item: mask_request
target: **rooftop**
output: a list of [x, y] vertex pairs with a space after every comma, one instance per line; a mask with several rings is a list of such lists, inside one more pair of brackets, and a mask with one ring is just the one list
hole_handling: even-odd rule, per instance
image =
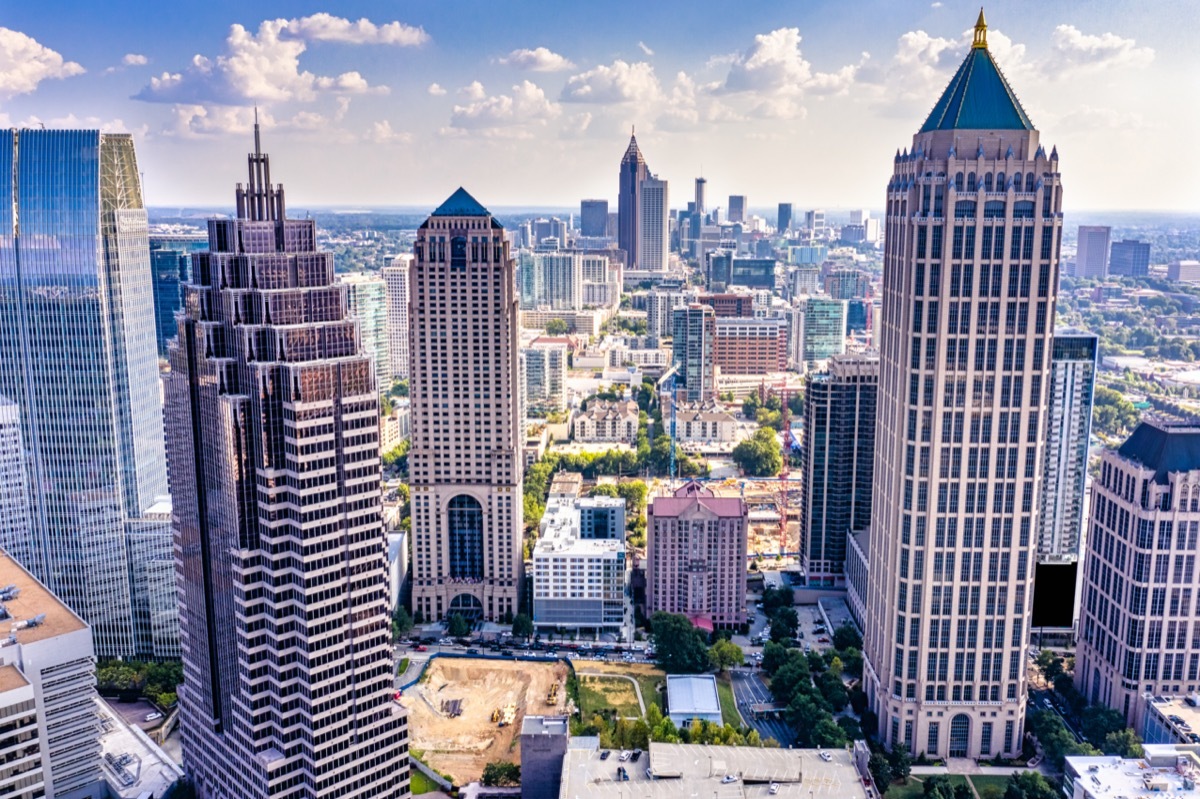
[[975, 43], [920, 130], [921, 133], [939, 130], [1033, 130], [1033, 125], [991, 55], [986, 44], [986, 23], [981, 12], [976, 28]]
[[[85, 622], [4, 551], [0, 551], [0, 589], [12, 589], [9, 593], [13, 597], [0, 603], [7, 611], [8, 617], [0, 621], [0, 640], [14, 635], [19, 644], [28, 644], [86, 628]], [[35, 626], [28, 624], [37, 619]]]
[[[1200, 694], [1186, 697], [1167, 697], [1157, 696], [1149, 697], [1147, 707], [1162, 717], [1162, 726], [1170, 728], [1171, 732], [1178, 736], [1175, 740], [1186, 740], [1190, 734], [1200, 736]], [[1189, 700], [1193, 703], [1188, 705]]]
[[490, 216], [490, 212], [463, 188], [459, 187], [456, 191], [433, 212], [430, 216], [439, 217], [467, 217]]
[[695, 481], [688, 481], [670, 496], [660, 496], [653, 499], [650, 504], [650, 512], [656, 517], [667, 517], [678, 516], [690, 508], [703, 507], [719, 517], [743, 517], [747, 515], [747, 509], [744, 501], [739, 497], [716, 497], [712, 491]]
[[721, 710], [715, 677], [711, 675], [671, 675], [666, 678], [668, 712], [673, 715], [683, 715], [720, 714]]
[[[1070, 756], [1066, 758], [1066, 776], [1089, 797], [1136, 797], [1159, 792], [1195, 795], [1196, 780], [1200, 777], [1200, 744], [1149, 744], [1144, 745], [1145, 757], [1126, 759], [1114, 756]], [[1064, 787], [1064, 791], [1070, 794], [1070, 790]]]
[[1154, 472], [1154, 481], [1166, 486], [1169, 474], [1200, 469], [1200, 419], [1182, 419], [1153, 415], [1145, 417], [1129, 437], [1117, 450], [1120, 457], [1133, 461]]
[[29, 685], [28, 681], [16, 666], [10, 664], [8, 665], [0, 666], [0, 692], [6, 692]]
[[569, 735], [568, 717], [564, 716], [527, 716], [523, 718], [521, 735]]
[[[652, 743], [648, 753], [637, 763], [621, 762], [614, 756], [601, 761], [599, 751], [569, 749], [564, 760], [559, 797], [565, 799], [663, 799], [696, 796], [715, 799], [768, 799], [772, 782], [778, 785], [777, 795], [781, 799], [866, 799], [867, 795], [849, 752], [838, 750], [829, 751], [830, 761], [823, 761], [817, 749], [780, 749]], [[617, 780], [617, 767], [624, 767], [628, 774], [628, 782]], [[733, 779], [723, 783], [725, 775], [731, 775]]]

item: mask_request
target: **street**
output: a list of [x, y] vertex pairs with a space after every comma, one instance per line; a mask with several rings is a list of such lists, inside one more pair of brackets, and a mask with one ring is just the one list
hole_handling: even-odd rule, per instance
[[747, 724], [756, 729], [763, 738], [773, 738], [784, 747], [788, 747], [795, 741], [795, 736], [785, 722], [779, 719], [769, 718], [755, 719], [750, 709], [753, 704], [772, 703], [773, 699], [769, 690], [755, 671], [736, 670], [731, 673], [734, 696], [740, 711]]

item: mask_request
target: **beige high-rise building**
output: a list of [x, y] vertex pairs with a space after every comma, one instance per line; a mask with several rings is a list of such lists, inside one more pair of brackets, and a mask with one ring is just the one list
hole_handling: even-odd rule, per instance
[[409, 327], [412, 446], [409, 456], [413, 538], [413, 610], [425, 620], [442, 619], [457, 613], [469, 619], [505, 620], [516, 614], [522, 577], [522, 483], [518, 299], [515, 293], [514, 264], [501, 224], [461, 187], [419, 227], [408, 283], [411, 291]]
[[1062, 219], [1058, 155], [1041, 147], [1038, 134], [987, 50], [986, 23], [980, 13], [971, 50], [907, 150], [897, 154], [887, 196], [879, 404], [866, 599], [864, 681], [884, 743], [938, 757], [1014, 756], [1021, 751], [1026, 699], [1025, 670], [1035, 557], [1039, 486], [1042, 479], [1051, 343]]
[[[381, 274], [386, 286], [386, 311], [387, 333], [392, 379], [407, 380], [409, 376], [409, 334], [408, 330], [409, 298], [408, 275], [413, 256], [406, 253], [396, 257], [391, 265], [382, 268]], [[387, 384], [380, 384], [381, 390], [386, 390]]]

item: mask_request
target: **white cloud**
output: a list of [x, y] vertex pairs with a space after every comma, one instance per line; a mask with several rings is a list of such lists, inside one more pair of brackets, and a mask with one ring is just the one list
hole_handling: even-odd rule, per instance
[[548, 99], [541, 88], [526, 79], [513, 87], [511, 96], [504, 94], [481, 98], [465, 106], [455, 105], [452, 113], [450, 127], [494, 132], [499, 128], [525, 126], [535, 122], [541, 124], [560, 115], [562, 107]]
[[537, 72], [551, 72], [572, 69], [575, 65], [567, 58], [544, 47], [540, 46], [534, 49], [521, 49], [513, 50], [509, 55], [499, 59], [499, 63], [521, 69]]
[[593, 120], [593, 115], [589, 112], [582, 112], [572, 115], [565, 119], [561, 132], [561, 136], [565, 138], [579, 138], [586, 135], [590, 127]]
[[619, 59], [608, 65], [601, 65], [569, 78], [560, 98], [565, 101], [596, 103], [651, 102], [660, 96], [661, 89], [652, 66], [645, 62], [630, 63]]
[[639, 41], [638, 46], [641, 50], [646, 56], [652, 56], [655, 54], [653, 49], [651, 49], [644, 41]]
[[64, 60], [61, 54], [41, 44], [22, 32], [0, 27], [0, 98], [6, 99], [14, 96], [33, 92], [43, 80], [61, 79], [85, 73], [84, 68], [76, 62]]
[[931, 8], [935, 9], [939, 9], [943, 7], [943, 3], [939, 0], [931, 3]]
[[148, 57], [142, 54], [128, 53], [122, 59], [122, 64], [125, 66], [141, 66], [146, 65], [149, 61]]
[[371, 127], [364, 136], [367, 140], [377, 144], [410, 143], [412, 138], [410, 134], [393, 130], [388, 120], [381, 120], [373, 123]]
[[433, 96], [444, 96], [448, 91], [436, 82], [429, 85], [427, 89], [427, 93]]
[[1051, 37], [1051, 53], [1040, 64], [1042, 74], [1049, 78], [1059, 77], [1065, 74], [1089, 70], [1097, 70], [1109, 67], [1123, 67], [1142, 68], [1147, 66], [1154, 60], [1155, 52], [1151, 47], [1137, 47], [1134, 39], [1122, 37], [1110, 32], [1098, 35], [1085, 34], [1072, 25], [1063, 24], [1056, 27]]
[[309, 41], [326, 41], [353, 44], [378, 44], [402, 46], [416, 46], [426, 43], [430, 38], [423, 28], [415, 27], [396, 21], [378, 25], [365, 18], [353, 21], [321, 12], [305, 17], [286, 21], [285, 29], [288, 34]]
[[386, 87], [371, 87], [361, 73], [352, 70], [335, 76], [318, 76], [300, 68], [300, 58], [311, 41], [330, 41], [354, 44], [372, 43], [405, 45], [418, 44], [428, 38], [422, 31], [395, 22], [377, 26], [365, 19], [353, 23], [323, 13], [299, 19], [264, 20], [255, 33], [238, 24], [231, 25], [224, 52], [214, 58], [196, 54], [188, 67], [178, 72], [165, 72], [154, 78], [134, 97], [141, 100], [189, 105], [202, 104], [242, 105], [256, 102], [311, 101], [319, 90], [345, 93], [386, 92]]
[[52, 129], [97, 129], [107, 133], [131, 133], [141, 136], [147, 135], [149, 127], [144, 125], [131, 128], [122, 119], [118, 118], [108, 120], [95, 116], [77, 117], [74, 113], [70, 113], [65, 116], [49, 118], [43, 118], [36, 115], [31, 115], [19, 123], [13, 124], [8, 121], [7, 115], [4, 115], [5, 127], [31, 128], [44, 127]]
[[475, 101], [481, 100], [486, 96], [486, 92], [481, 82], [476, 80], [470, 84], [459, 89], [457, 93], [468, 100]]

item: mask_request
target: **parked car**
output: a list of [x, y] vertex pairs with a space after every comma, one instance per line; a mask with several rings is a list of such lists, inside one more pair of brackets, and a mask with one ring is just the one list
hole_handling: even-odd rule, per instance
[[632, 753], [628, 751], [622, 751], [618, 758], [620, 762], [624, 762], [628, 761], [632, 755]]
[[163, 718], [163, 713], [155, 711], [148, 714], [144, 717], [144, 722], [149, 722], [156, 721]]
[[601, 751], [600, 756], [600, 760], [607, 760], [611, 754], [611, 751], [606, 749]]

